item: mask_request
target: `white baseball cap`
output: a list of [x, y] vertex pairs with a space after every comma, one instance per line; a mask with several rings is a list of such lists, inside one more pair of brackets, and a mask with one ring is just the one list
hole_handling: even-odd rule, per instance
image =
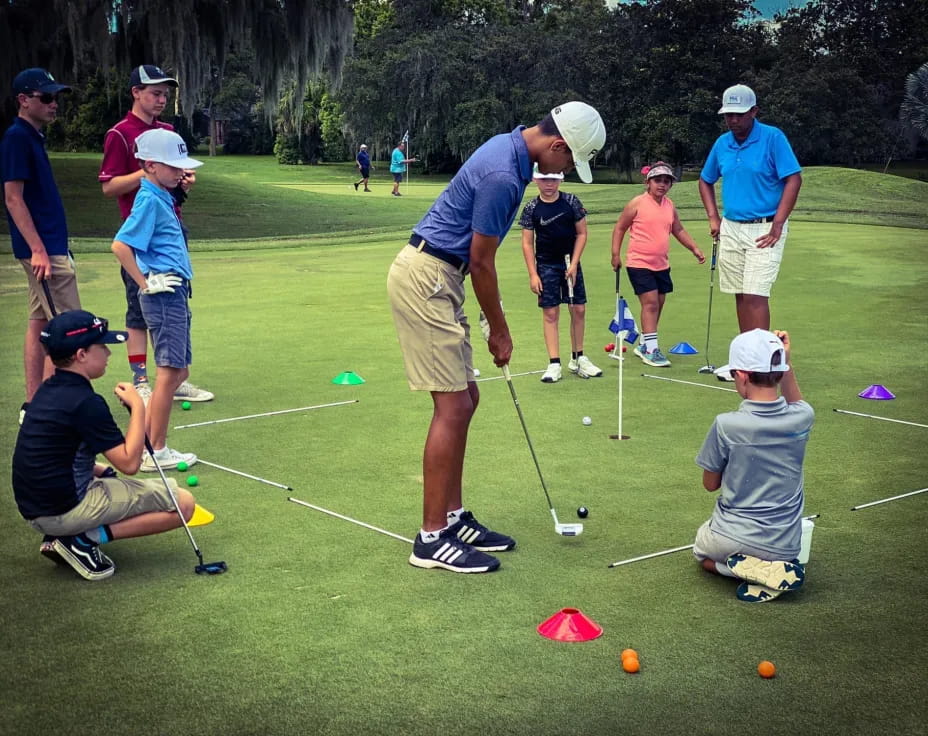
[[753, 90], [745, 85], [739, 84], [730, 87], [723, 92], [722, 101], [722, 107], [718, 110], [718, 114], [735, 113], [739, 114], [746, 113], [757, 104], [756, 96]]
[[561, 172], [556, 172], [544, 173], [539, 171], [537, 163], [533, 167], [533, 179], [546, 179], [563, 180], [565, 175]]
[[186, 144], [180, 135], [167, 129], [160, 128], [143, 132], [136, 140], [136, 150], [135, 158], [145, 161], [153, 161], [177, 168], [193, 169], [201, 166], [204, 162], [188, 157]]
[[550, 111], [560, 134], [571, 149], [576, 170], [581, 180], [586, 183], [591, 183], [593, 179], [589, 163], [604, 146], [606, 139], [606, 131], [602, 120], [596, 109], [585, 103], [577, 101], [571, 101], [558, 106]]
[[369, 147], [365, 144], [361, 144], [360, 147], [360, 149], [366, 149]]
[[756, 328], [750, 331], [740, 334], [731, 341], [729, 352], [729, 363], [717, 369], [714, 373], [721, 374], [735, 370], [740, 370], [757, 373], [780, 372], [790, 371], [786, 361], [785, 348], [780, 338], [770, 331]]

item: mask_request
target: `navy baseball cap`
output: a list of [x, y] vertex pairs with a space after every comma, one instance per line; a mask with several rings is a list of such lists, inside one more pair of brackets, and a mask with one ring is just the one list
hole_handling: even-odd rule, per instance
[[167, 84], [176, 88], [179, 86], [177, 81], [173, 78], [169, 76], [159, 67], [155, 65], [142, 65], [133, 69], [130, 78], [130, 89], [139, 86], [158, 84]]
[[108, 321], [83, 310], [70, 310], [55, 316], [40, 333], [40, 340], [47, 350], [51, 359], [62, 359], [70, 357], [80, 349], [96, 344], [109, 344], [126, 343], [128, 332], [108, 330]]
[[56, 94], [62, 91], [70, 91], [71, 87], [56, 82], [50, 73], [42, 68], [29, 68], [19, 73], [14, 79], [12, 89], [14, 95], [23, 94], [34, 92]]

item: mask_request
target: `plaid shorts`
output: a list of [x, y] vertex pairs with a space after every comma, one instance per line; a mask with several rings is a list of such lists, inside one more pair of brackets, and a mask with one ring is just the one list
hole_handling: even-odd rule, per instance
[[777, 278], [788, 232], [788, 223], [784, 224], [780, 238], [773, 246], [766, 248], [758, 248], [755, 241], [770, 231], [771, 223], [740, 223], [723, 218], [721, 225], [718, 258], [719, 284], [721, 292], [727, 293], [756, 295], [769, 297], [773, 285]]

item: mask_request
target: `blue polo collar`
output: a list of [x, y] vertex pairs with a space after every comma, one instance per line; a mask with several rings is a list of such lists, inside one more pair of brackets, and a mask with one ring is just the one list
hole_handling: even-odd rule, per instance
[[755, 144], [759, 141], [761, 134], [760, 123], [755, 119], [753, 122], [751, 130], [748, 136], [743, 143], [739, 143], [735, 138], [733, 133], [729, 131], [730, 140], [729, 143], [729, 147], [734, 148], [743, 148], [749, 145]]
[[43, 147], [46, 139], [41, 130], [37, 129], [30, 123], [18, 115], [14, 120], [14, 125], [19, 125], [28, 131], [42, 143]]
[[174, 200], [171, 193], [152, 183], [147, 177], [143, 177], [140, 186], [160, 198], [167, 203], [173, 208], [174, 204]]
[[522, 179], [527, 182], [532, 182], [532, 164], [522, 133], [527, 128], [523, 124], [515, 128], [511, 134], [511, 138], [517, 158], [519, 166], [519, 173]]

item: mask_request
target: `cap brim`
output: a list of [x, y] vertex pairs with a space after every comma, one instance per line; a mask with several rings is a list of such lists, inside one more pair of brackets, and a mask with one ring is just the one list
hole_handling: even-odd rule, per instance
[[128, 332], [124, 331], [108, 331], [101, 339], [97, 341], [98, 343], [111, 344], [117, 344], [126, 343], [128, 338]]
[[718, 110], [718, 114], [726, 114], [730, 113], [735, 114], [743, 114], [751, 110], [753, 106], [751, 106], [744, 108], [740, 106], [736, 107], [728, 106], [724, 106]]
[[580, 179], [585, 183], [592, 183], [593, 178], [590, 166], [587, 161], [580, 161], [575, 159], [574, 162], [576, 172]]
[[70, 92], [72, 88], [69, 86], [55, 83], [55, 84], [44, 85], [36, 90], [37, 92], [44, 93], [56, 94], [60, 92], [66, 91]]

